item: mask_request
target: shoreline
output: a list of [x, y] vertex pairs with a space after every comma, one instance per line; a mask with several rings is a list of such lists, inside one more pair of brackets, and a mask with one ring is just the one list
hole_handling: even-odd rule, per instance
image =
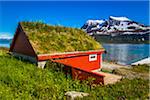
[[122, 65], [112, 61], [103, 61], [102, 64], [102, 69], [107, 70], [112, 70], [120, 68], [125, 68], [129, 69], [134, 66], [142, 65], [146, 65], [150, 66], [150, 57], [149, 57], [142, 59], [136, 62], [132, 63], [129, 65]]
[[118, 64], [114, 62], [103, 61], [102, 64], [102, 69], [106, 69], [107, 71], [107, 69], [112, 70], [119, 68], [130, 68], [132, 66], [130, 65], [124, 65]]
[[133, 63], [130, 64], [132, 65], [141, 65], [145, 64], [150, 65], [150, 57], [146, 57], [148, 58], [145, 58]]

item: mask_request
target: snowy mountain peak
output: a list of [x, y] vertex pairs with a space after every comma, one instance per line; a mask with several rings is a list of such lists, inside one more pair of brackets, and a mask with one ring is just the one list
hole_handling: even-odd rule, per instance
[[143, 25], [129, 19], [130, 18], [124, 17], [116, 17], [110, 16], [108, 20], [90, 20], [86, 21], [86, 23], [80, 28], [82, 29], [90, 35], [95, 34], [103, 34], [107, 35], [122, 34], [137, 34], [137, 33], [141, 34], [145, 33], [143, 34], [150, 32], [150, 27]]
[[118, 17], [110, 16], [109, 19], [111, 20], [112, 18], [112, 20], [125, 21], [132, 21], [126, 17]]

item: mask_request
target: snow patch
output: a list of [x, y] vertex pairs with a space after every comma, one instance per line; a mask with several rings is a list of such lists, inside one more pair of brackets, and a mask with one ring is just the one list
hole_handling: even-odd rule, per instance
[[89, 20], [85, 23], [88, 25], [94, 25], [101, 24], [105, 22], [104, 20]]
[[111, 19], [121, 21], [132, 21], [126, 17], [118, 17], [110, 16]]

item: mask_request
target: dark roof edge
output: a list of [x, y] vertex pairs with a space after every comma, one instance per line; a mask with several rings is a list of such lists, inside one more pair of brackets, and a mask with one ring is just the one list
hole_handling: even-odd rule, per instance
[[11, 44], [10, 47], [9, 52], [12, 52], [14, 45], [15, 45], [16, 39], [19, 33], [17, 32], [19, 28], [22, 30], [20, 22], [19, 22], [16, 30]]

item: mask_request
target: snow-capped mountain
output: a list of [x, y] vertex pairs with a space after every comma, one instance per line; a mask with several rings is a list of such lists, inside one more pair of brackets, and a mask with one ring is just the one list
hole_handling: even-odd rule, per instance
[[114, 35], [123, 34], [141, 34], [150, 33], [150, 27], [144, 25], [131, 20], [129, 18], [125, 17], [118, 17], [110, 16], [108, 20], [90, 20], [86, 21], [86, 23], [80, 28], [82, 29], [90, 35], [97, 34], [113, 35], [112, 36]]

